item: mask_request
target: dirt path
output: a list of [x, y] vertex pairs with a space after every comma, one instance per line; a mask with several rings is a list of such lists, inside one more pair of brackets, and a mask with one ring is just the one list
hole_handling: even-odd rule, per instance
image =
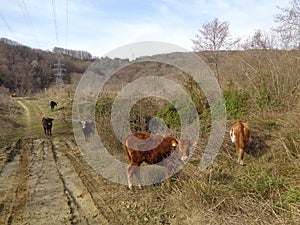
[[[16, 103], [22, 107], [23, 113], [16, 116], [18, 127], [7, 135], [12, 141], [6, 141], [6, 146], [0, 148], [0, 225], [55, 224], [59, 225], [70, 224], [108, 224], [113, 225], [130, 224], [176, 224], [168, 222], [176, 217], [176, 210], [169, 201], [162, 186], [148, 187], [142, 191], [132, 192], [126, 186], [110, 182], [95, 172], [85, 160], [74, 139], [71, 123], [71, 104], [67, 101], [60, 103], [60, 107], [51, 112], [47, 99], [26, 99], [16, 99]], [[45, 115], [54, 118], [52, 136], [45, 136], [40, 119]], [[172, 209], [167, 208], [169, 205]]]
[[125, 186], [113, 183], [100, 176], [87, 164], [78, 148], [68, 127], [58, 126], [65, 123], [55, 112], [51, 115], [55, 118], [53, 137], [45, 136], [41, 124], [41, 117], [48, 109], [39, 102], [21, 99], [17, 101], [24, 108], [24, 114], [22, 120], [25, 126], [24, 131], [19, 140], [11, 143], [0, 150], [0, 224], [73, 224], [148, 224], [149, 217], [153, 217], [152, 222], [159, 224], [164, 221], [166, 212], [159, 216], [154, 213], [153, 206], [162, 209], [165, 205], [161, 202], [163, 198], [160, 192], [147, 191], [139, 192], [129, 192]]
[[23, 108], [25, 113], [24, 112], [24, 117], [26, 118], [24, 118], [26, 122], [26, 127], [27, 131], [31, 132], [31, 125], [30, 112], [28, 108], [22, 101], [18, 100], [18, 102], [17, 100], [18, 104], [20, 104], [22, 108]]
[[[3, 166], [0, 177], [1, 203], [0, 224], [53, 224], [53, 220], [57, 224], [108, 224], [108, 222], [98, 210], [97, 206], [94, 202], [91, 194], [83, 181], [77, 172], [67, 155], [62, 152], [60, 146], [64, 144], [57, 140], [42, 140], [40, 139], [30, 140], [23, 139], [13, 145], [10, 149], [16, 152], [13, 159], [7, 161], [7, 164]], [[83, 168], [81, 172], [85, 172]]]
[[[0, 179], [0, 224], [53, 224], [54, 220], [56, 224], [109, 224], [110, 219], [106, 218], [112, 213], [110, 208], [108, 214], [104, 203], [100, 196], [93, 192], [97, 189], [98, 185], [95, 186], [93, 177], [87, 164], [81, 158], [81, 161], [74, 155], [76, 151], [76, 145], [63, 141], [58, 138], [47, 137], [41, 138], [29, 138], [32, 134], [32, 126], [37, 126], [40, 119], [41, 112], [38, 106], [23, 100], [17, 100], [24, 110], [23, 120], [25, 124], [24, 137], [6, 147], [1, 150]], [[38, 136], [41, 134], [36, 134], [32, 136]], [[78, 151], [76, 155], [81, 155]], [[95, 195], [98, 197], [95, 201]], [[31, 118], [35, 121], [32, 123]]]

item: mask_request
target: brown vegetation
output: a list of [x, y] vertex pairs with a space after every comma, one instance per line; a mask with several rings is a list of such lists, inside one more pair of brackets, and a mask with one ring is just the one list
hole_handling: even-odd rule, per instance
[[[14, 181], [20, 180], [16, 188], [15, 212], [10, 213], [10, 220], [15, 222], [22, 218], [29, 221], [30, 217], [23, 217], [26, 207], [34, 207], [24, 200], [28, 197], [32, 202], [37, 200], [25, 195], [24, 181], [38, 175], [40, 165], [45, 176], [44, 181], [62, 179], [66, 188], [52, 196], [65, 196], [63, 205], [73, 209], [68, 217], [72, 221], [80, 222], [84, 218], [101, 221], [104, 215], [106, 223], [143, 224], [299, 224], [300, 220], [300, 162], [299, 81], [300, 67], [295, 51], [252, 51], [222, 52], [219, 65], [220, 79], [228, 111], [228, 128], [232, 125], [236, 119], [245, 119], [251, 127], [253, 141], [248, 148], [245, 157], [246, 165], [242, 167], [236, 163], [234, 146], [231, 142], [228, 129], [221, 148], [216, 159], [207, 171], [200, 171], [198, 167], [202, 152], [209, 136], [209, 108], [204, 107], [205, 97], [193, 83], [189, 83], [186, 75], [169, 66], [149, 63], [134, 65], [118, 72], [116, 80], [121, 79], [124, 74], [129, 82], [143, 75], [144, 66], [148, 75], [166, 75], [183, 83], [183, 85], [196, 100], [203, 99], [196, 104], [201, 122], [201, 134], [197, 149], [189, 163], [172, 179], [169, 191], [164, 184], [145, 187], [141, 192], [128, 193], [126, 186], [112, 183], [99, 176], [88, 166], [75, 146], [71, 124], [71, 108], [74, 89], [70, 87], [63, 89], [48, 89], [46, 93], [39, 93], [31, 99], [23, 100], [29, 108], [31, 121], [31, 129], [27, 132], [21, 108], [9, 95], [9, 91], [5, 94], [6, 98], [1, 98], [1, 123], [3, 127], [11, 126], [18, 129], [21, 133], [14, 133], [7, 129], [1, 136], [1, 146], [9, 146], [1, 149], [1, 163], [8, 163], [6, 156], [12, 160], [21, 154], [19, 165], [26, 166], [26, 170], [17, 169], [24, 172], [14, 177]], [[167, 102], [154, 98], [140, 100], [132, 109], [131, 129], [147, 131], [146, 117], [160, 116], [174, 122], [169, 125], [168, 135], [177, 136], [180, 129], [174, 109]], [[121, 144], [115, 136], [111, 127], [111, 106], [115, 97], [112, 93], [100, 95], [96, 107], [97, 130], [107, 149], [120, 160], [127, 162]], [[46, 111], [49, 116], [55, 116], [53, 134], [54, 140], [40, 141], [45, 137], [39, 120]], [[80, 205], [80, 199], [89, 196], [87, 200], [94, 210], [92, 214], [80, 212], [80, 208], [72, 204], [77, 204], [84, 209], [89, 208], [87, 204]], [[49, 101], [55, 98], [62, 99], [59, 108], [53, 113], [49, 108]], [[48, 152], [42, 164], [42, 152], [39, 146], [52, 144], [53, 154]], [[0, 195], [2, 208], [9, 211], [10, 198]], [[30, 152], [23, 148], [19, 151], [17, 140], [21, 137], [27, 137], [19, 145], [24, 146], [34, 144]], [[57, 213], [49, 202], [44, 202], [50, 213]], [[60, 176], [52, 177], [48, 171], [59, 171]], [[87, 190], [75, 195], [79, 183], [81, 190]], [[7, 218], [7, 214], [0, 212], [0, 219]], [[41, 221], [36, 213], [32, 220]], [[3, 140], [9, 138], [15, 145]], [[60, 212], [61, 219], [67, 208]], [[208, 63], [209, 59], [201, 55]], [[34, 212], [38, 212], [39, 208], [34, 208]], [[88, 144], [93, 142], [92, 136]], [[192, 91], [189, 87], [196, 88]], [[132, 73], [135, 77], [130, 77]]]

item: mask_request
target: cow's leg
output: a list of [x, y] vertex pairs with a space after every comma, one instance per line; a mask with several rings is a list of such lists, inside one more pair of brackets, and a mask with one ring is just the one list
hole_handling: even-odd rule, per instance
[[165, 178], [167, 189], [171, 188], [170, 187], [172, 172], [171, 166], [166, 162], [165, 167]]
[[239, 149], [238, 159], [238, 163], [241, 163], [239, 164], [244, 165], [243, 159], [244, 157], [244, 151], [241, 147], [241, 149]]
[[135, 166], [131, 165], [129, 165], [127, 173], [128, 185], [129, 189], [132, 190], [132, 180], [135, 168]]
[[49, 135], [52, 136], [51, 129], [50, 127], [49, 131]]
[[236, 150], [237, 162], [240, 163], [240, 150], [239, 143], [236, 142]]
[[142, 189], [140, 177], [140, 166], [137, 166], [135, 169], [135, 174], [137, 178], [138, 182], [138, 185], [139, 189]]

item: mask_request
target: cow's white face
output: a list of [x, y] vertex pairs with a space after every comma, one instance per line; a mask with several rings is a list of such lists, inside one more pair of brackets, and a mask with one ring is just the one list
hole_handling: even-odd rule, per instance
[[190, 151], [190, 147], [195, 147], [197, 144], [197, 142], [193, 142], [189, 140], [179, 140], [178, 143], [178, 147], [177, 145], [179, 152], [181, 161], [185, 162], [189, 157]]
[[235, 143], [236, 138], [234, 132], [232, 128], [230, 131], [230, 137], [232, 142]]
[[80, 121], [80, 125], [81, 123], [83, 130], [86, 126], [86, 121]]

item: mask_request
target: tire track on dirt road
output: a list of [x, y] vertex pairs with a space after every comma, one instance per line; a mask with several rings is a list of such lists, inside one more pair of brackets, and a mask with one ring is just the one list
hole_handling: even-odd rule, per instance
[[[82, 164], [78, 158], [74, 159], [68, 156], [67, 152], [72, 152], [72, 149], [67, 149], [65, 143], [59, 140], [64, 135], [58, 135], [55, 137], [44, 136], [42, 129], [37, 129], [41, 126], [40, 119], [42, 108], [36, 107], [34, 101], [26, 102], [23, 100], [18, 103], [24, 108], [23, 121], [26, 126], [21, 138], [16, 142], [1, 150], [0, 155], [1, 160], [0, 181], [0, 224], [52, 224], [55, 220], [55, 224], [117, 224], [112, 222], [115, 216], [106, 205], [100, 206], [94, 198], [87, 183], [93, 183], [92, 179], [88, 182], [78, 173], [78, 169], [74, 165], [77, 163]], [[85, 168], [85, 174], [91, 168]], [[37, 127], [32, 130], [32, 126]]]
[[30, 139], [22, 139], [18, 145], [20, 149], [16, 155], [14, 160], [6, 164], [1, 173], [0, 180], [0, 224], [53, 224], [53, 220], [57, 224], [112, 224], [111, 221], [104, 217], [98, 209], [93, 200], [90, 192], [83, 182], [67, 156], [61, 151], [60, 142], [56, 140]]
[[30, 112], [28, 108], [21, 100], [17, 100], [18, 104], [22, 106], [21, 107], [24, 109], [25, 113], [25, 117], [24, 115], [26, 122], [26, 127], [25, 129], [26, 133], [31, 133], [31, 125]]
[[55, 221], [59, 224], [65, 223], [68, 224], [69, 218], [69, 209], [65, 199], [63, 191], [63, 187], [58, 176], [56, 168], [56, 164], [53, 158], [50, 144], [48, 140], [42, 140], [38, 139], [33, 141], [33, 146], [32, 153], [30, 159], [30, 178], [28, 184], [29, 195], [28, 196], [28, 202], [25, 213], [23, 216], [25, 221], [29, 221], [33, 224], [50, 224], [51, 220]]
[[0, 176], [0, 188], [1, 192], [0, 197], [0, 224], [18, 224], [14, 221], [20, 221], [20, 215], [22, 215], [25, 209], [27, 203], [28, 193], [28, 189], [27, 189], [29, 173], [28, 166], [28, 158], [29, 146], [20, 139], [16, 144], [15, 148], [18, 148], [19, 151], [11, 161], [7, 161], [7, 163], [2, 170]]
[[51, 141], [53, 156], [56, 162], [59, 172], [61, 181], [64, 186], [64, 191], [66, 194], [68, 200], [68, 204], [70, 208], [72, 215], [71, 221], [75, 224], [78, 222], [81, 224], [109, 224], [109, 220], [99, 211], [93, 200], [92, 195], [88, 190], [88, 189], [78, 173], [78, 172], [74, 167], [74, 163], [67, 156], [62, 149], [62, 143], [56, 139]]
[[38, 139], [34, 141], [33, 155], [31, 155], [30, 164], [30, 178], [28, 187], [29, 191], [27, 208], [24, 217], [24, 221], [30, 221], [34, 224], [52, 224], [54, 220], [58, 224], [105, 224], [93, 203], [89, 200], [87, 194], [83, 199], [82, 194], [86, 192], [85, 188], [78, 176], [70, 164], [69, 160], [59, 151], [60, 147], [54, 144], [52, 140], [42, 140]]
[[112, 191], [111, 187], [108, 181], [98, 175], [85, 161], [77, 146], [75, 146], [72, 142], [65, 140], [60, 140], [60, 146], [66, 145], [62, 150], [69, 159], [81, 180], [85, 186], [87, 190], [98, 210], [106, 219], [111, 224], [123, 224], [124, 219], [120, 219], [118, 215], [114, 209], [109, 205], [105, 199], [105, 197], [109, 196]]

